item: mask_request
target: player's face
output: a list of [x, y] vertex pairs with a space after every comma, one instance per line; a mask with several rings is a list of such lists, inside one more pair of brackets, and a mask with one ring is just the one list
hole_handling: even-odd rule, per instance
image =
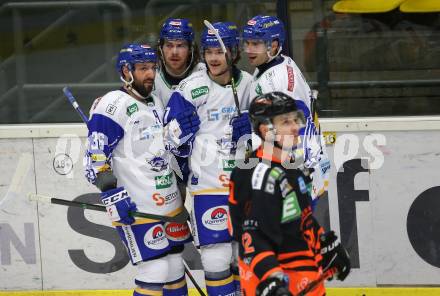
[[186, 69], [189, 58], [190, 52], [189, 46], [187, 41], [183, 40], [165, 40], [162, 48], [163, 54], [164, 59], [168, 69], [174, 73], [169, 73], [178, 75], [182, 73]]
[[156, 63], [147, 62], [145, 63], [139, 63], [135, 64], [135, 70], [132, 72], [134, 80], [133, 82], [133, 86], [142, 96], [147, 97], [151, 92], [153, 88], [156, 71], [157, 67]]
[[218, 76], [223, 74], [227, 72], [228, 68], [225, 56], [221, 48], [206, 48], [204, 51], [204, 58], [206, 62], [209, 72], [214, 76]]
[[276, 131], [276, 137], [275, 139], [284, 150], [289, 150], [294, 147], [298, 144], [298, 140], [299, 130], [302, 125], [302, 121], [300, 117], [297, 112], [291, 112], [284, 114], [278, 115], [273, 118], [273, 125]]
[[269, 59], [267, 55], [267, 47], [264, 41], [260, 40], [253, 40], [249, 39], [251, 40], [245, 40], [244, 42], [243, 49], [246, 54], [248, 58], [249, 63], [253, 66], [259, 66], [265, 63]]

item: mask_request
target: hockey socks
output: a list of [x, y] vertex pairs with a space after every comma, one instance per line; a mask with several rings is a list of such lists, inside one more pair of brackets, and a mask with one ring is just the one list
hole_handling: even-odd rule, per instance
[[205, 274], [205, 278], [206, 288], [209, 296], [213, 295], [218, 296], [216, 295], [227, 296], [231, 296], [235, 295], [235, 289], [236, 291], [235, 284], [233, 279], [233, 275], [230, 273], [226, 276], [221, 277], [223, 278], [219, 278], [215, 279]]
[[137, 286], [133, 292], [133, 296], [162, 296], [163, 294], [162, 289], [163, 291], [163, 284], [147, 283], [138, 280], [134, 280]]
[[163, 296], [187, 296], [188, 294], [188, 290], [186, 282], [185, 275], [182, 276], [182, 277], [174, 281], [166, 283], [163, 288]]

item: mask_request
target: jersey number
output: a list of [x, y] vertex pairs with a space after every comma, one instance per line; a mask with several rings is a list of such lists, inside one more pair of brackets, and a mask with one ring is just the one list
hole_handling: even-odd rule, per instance
[[244, 250], [244, 254], [254, 253], [255, 249], [252, 245], [252, 239], [251, 235], [247, 232], [245, 232], [242, 236], [242, 243]]

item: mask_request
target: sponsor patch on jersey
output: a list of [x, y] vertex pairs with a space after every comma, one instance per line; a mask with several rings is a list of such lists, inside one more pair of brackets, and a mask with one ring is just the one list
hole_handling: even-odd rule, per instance
[[327, 159], [323, 160], [322, 160], [319, 162], [322, 175], [325, 175], [328, 170], [329, 170], [331, 165], [329, 160]]
[[148, 248], [158, 250], [166, 248], [169, 244], [167, 239], [166, 238], [165, 231], [162, 225], [156, 225], [148, 230], [145, 235], [144, 238], [144, 243]]
[[126, 111], [127, 116], [131, 116], [134, 113], [138, 111], [139, 111], [138, 106], [136, 103], [133, 103], [133, 104], [127, 107], [127, 113]]
[[301, 217], [301, 210], [298, 201], [296, 193], [293, 191], [288, 195], [284, 198], [283, 203], [282, 212], [281, 223], [286, 223], [294, 220]]
[[256, 86], [255, 91], [257, 95], [261, 95], [262, 93], [262, 89], [260, 84], [258, 83]]
[[284, 173], [282, 169], [277, 167], [273, 167], [269, 174], [269, 175], [276, 179], [279, 179], [282, 175], [283, 177]]
[[189, 238], [190, 236], [190, 231], [188, 226], [185, 222], [184, 224], [171, 222], [172, 223], [167, 223], [165, 224], [165, 228], [166, 234], [168, 239], [175, 241], [183, 241]]
[[163, 189], [168, 188], [173, 184], [173, 180], [172, 173], [162, 176], [156, 176], [155, 179], [155, 185], [156, 189]]
[[170, 21], [170, 25], [175, 26], [180, 26], [183, 24], [179, 21]]
[[248, 21], [247, 24], [247, 25], [254, 26], [256, 23], [256, 21], [252, 19]]
[[109, 104], [106, 108], [105, 112], [111, 115], [115, 115], [114, 114], [117, 108], [115, 105], [111, 104]]
[[219, 108], [208, 109], [207, 112], [208, 121], [228, 120], [229, 121], [234, 115], [237, 109], [235, 106], [230, 106], [226, 107], [223, 107], [219, 109]]
[[202, 216], [202, 222], [205, 227], [211, 230], [214, 230], [219, 231], [227, 229], [227, 225], [228, 215], [227, 206], [221, 206], [219, 207], [214, 207], [207, 210]]
[[307, 187], [303, 178], [300, 176], [299, 178], [298, 176], [298, 181], [300, 192], [304, 194], [307, 193]]
[[175, 192], [174, 192], [165, 196], [164, 196], [159, 193], [154, 193], [152, 196], [153, 201], [155, 202], [157, 206], [169, 205], [170, 204], [177, 200], [178, 195], [177, 191]]
[[222, 159], [222, 166], [224, 171], [232, 171], [235, 167], [235, 161], [234, 159], [228, 160], [226, 159]]
[[95, 108], [96, 110], [96, 108], [98, 104], [102, 98], [103, 97], [99, 97], [95, 99], [92, 105], [91, 110], [92, 112]]
[[209, 93], [209, 88], [206, 86], [201, 86], [201, 87], [191, 90], [191, 93], [192, 99], [195, 99], [201, 96], [206, 95]]
[[260, 190], [262, 187], [262, 185], [265, 173], [269, 167], [268, 165], [260, 162], [256, 167], [252, 175], [252, 188], [255, 190]]
[[286, 178], [282, 178], [284, 179], [280, 182], [280, 189], [282, 196], [282, 197], [286, 197], [289, 192], [293, 190], [292, 186], [291, 186]]
[[287, 90], [291, 92], [292, 92], [294, 88], [294, 72], [292, 67], [287, 65], [286, 64], [287, 70], [288, 81]]

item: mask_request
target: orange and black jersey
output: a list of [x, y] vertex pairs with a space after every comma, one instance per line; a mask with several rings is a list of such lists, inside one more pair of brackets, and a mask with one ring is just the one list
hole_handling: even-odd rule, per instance
[[261, 281], [274, 272], [283, 270], [318, 271], [320, 258], [319, 252], [319, 237], [322, 229], [311, 213], [311, 199], [308, 187], [311, 181], [301, 170], [284, 168], [278, 160], [263, 158], [263, 152], [261, 148], [252, 155], [260, 160], [253, 169], [245, 169], [235, 168], [231, 175], [229, 200], [231, 229], [234, 239], [240, 243], [239, 255], [241, 260], [250, 267], [252, 271]]

